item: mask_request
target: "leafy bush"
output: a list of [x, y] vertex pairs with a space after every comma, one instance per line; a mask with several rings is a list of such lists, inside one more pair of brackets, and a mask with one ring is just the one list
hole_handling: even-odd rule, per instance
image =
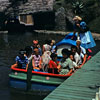
[[84, 4], [82, 2], [76, 1], [77, 2], [72, 2], [72, 7], [75, 14], [77, 14], [81, 13], [83, 8], [84, 8]]

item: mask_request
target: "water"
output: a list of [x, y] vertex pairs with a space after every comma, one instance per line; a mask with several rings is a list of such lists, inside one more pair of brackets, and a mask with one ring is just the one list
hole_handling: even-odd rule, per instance
[[[9, 78], [8, 74], [10, 73], [10, 66], [15, 63], [15, 58], [18, 54], [18, 51], [21, 49], [25, 48], [25, 46], [31, 46], [32, 44], [32, 40], [37, 39], [39, 40], [40, 45], [42, 45], [43, 44], [45, 39], [53, 39], [57, 41], [55, 42], [57, 42], [64, 38], [65, 37], [61, 35], [51, 34], [53, 35], [44, 34], [40, 34], [27, 32], [23, 34], [18, 34], [12, 33], [14, 34], [1, 33], [0, 36], [0, 100], [23, 100], [21, 99], [26, 100], [33, 100], [31, 99], [42, 100], [43, 98], [43, 96], [38, 96], [28, 95], [24, 93], [19, 92], [21, 91], [14, 92], [10, 92], [9, 82]], [[96, 41], [97, 46], [91, 50], [93, 50], [93, 55], [95, 55], [99, 50], [100, 52], [100, 41]]]
[[11, 93], [10, 90], [9, 83], [9, 79], [8, 75], [10, 72], [10, 66], [15, 63], [15, 58], [18, 54], [18, 51], [23, 48], [25, 48], [25, 46], [30, 46], [32, 45], [32, 41], [35, 39], [38, 39], [41, 46], [43, 44], [45, 39], [56, 39], [54, 40], [58, 41], [64, 37], [60, 35], [50, 35], [40, 34], [25, 32], [27, 33], [22, 34], [18, 34], [12, 33], [14, 34], [8, 34], [4, 33], [0, 34], [0, 100], [23, 100], [21, 99], [28, 100], [32, 100], [32, 98], [36, 98], [37, 100], [39, 100], [39, 99], [42, 100], [41, 98], [43, 97], [39, 97], [38, 99], [37, 98], [36, 96], [33, 97], [29, 95], [24, 94], [26, 95], [23, 94], [25, 93], [16, 92], [18, 93]]

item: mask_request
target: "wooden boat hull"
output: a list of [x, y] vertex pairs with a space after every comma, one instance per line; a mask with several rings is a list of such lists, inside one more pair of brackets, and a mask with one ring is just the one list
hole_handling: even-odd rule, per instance
[[32, 71], [32, 74], [30, 74], [31, 76], [30, 83], [28, 83], [27, 70], [17, 68], [16, 65], [12, 65], [11, 70], [12, 70], [10, 74], [9, 75], [9, 79], [10, 87], [23, 90], [27, 90], [27, 86], [30, 85], [31, 87], [29, 88], [33, 91], [36, 91], [41, 92], [41, 91], [45, 93], [46, 91], [46, 93], [51, 91], [53, 90], [58, 86], [66, 79], [70, 76], [72, 75], [72, 71], [71, 71], [66, 75], [62, 75], [49, 73], [39, 72]]

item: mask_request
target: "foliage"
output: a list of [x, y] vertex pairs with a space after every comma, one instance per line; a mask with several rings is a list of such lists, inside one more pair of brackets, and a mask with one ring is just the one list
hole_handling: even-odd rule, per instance
[[83, 12], [82, 11], [84, 7], [84, 6], [83, 2], [77, 1], [73, 2], [72, 3], [72, 7], [75, 14], [79, 14]]

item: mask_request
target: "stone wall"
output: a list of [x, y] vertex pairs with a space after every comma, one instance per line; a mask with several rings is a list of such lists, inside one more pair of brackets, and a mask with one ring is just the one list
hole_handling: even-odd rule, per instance
[[60, 30], [65, 31], [66, 29], [66, 21], [65, 10], [62, 6], [61, 8], [59, 8], [55, 14], [55, 21], [56, 27], [55, 25], [55, 30], [59, 30], [62, 31]]
[[54, 0], [11, 0], [9, 1], [5, 0], [7, 1], [4, 0], [2, 1], [0, 1], [0, 12], [5, 12], [5, 14], [10, 14], [8, 13], [12, 14], [10, 13], [24, 14], [31, 14], [37, 12], [41, 12], [42, 11], [43, 12], [48, 11], [52, 11], [53, 9], [53, 4]]

